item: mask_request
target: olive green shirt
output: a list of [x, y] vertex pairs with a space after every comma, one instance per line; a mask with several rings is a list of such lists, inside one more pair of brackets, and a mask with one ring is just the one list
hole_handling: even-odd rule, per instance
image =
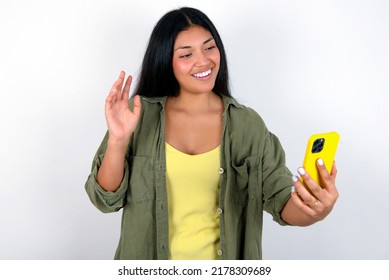
[[[219, 174], [221, 175], [218, 213], [220, 221], [220, 248], [217, 252], [222, 259], [262, 259], [262, 237], [263, 209], [271, 214], [276, 222], [282, 225], [286, 224], [281, 218], [281, 212], [290, 196], [292, 175], [285, 165], [285, 155], [278, 138], [269, 132], [260, 116], [253, 110], [237, 103], [233, 98], [223, 97], [224, 104], [222, 137]], [[168, 213], [166, 182], [165, 138], [165, 113], [164, 109], [166, 97], [147, 98], [141, 97], [142, 107], [141, 116], [136, 130], [131, 138], [126, 156], [124, 177], [118, 190], [114, 192], [105, 192], [96, 180], [99, 167], [106, 150], [108, 136], [107, 133], [94, 158], [91, 172], [85, 184], [86, 191], [93, 204], [103, 212], [113, 212], [123, 209], [122, 218], [121, 235], [114, 259], [168, 259], [169, 254]], [[130, 99], [130, 107], [134, 106]]]

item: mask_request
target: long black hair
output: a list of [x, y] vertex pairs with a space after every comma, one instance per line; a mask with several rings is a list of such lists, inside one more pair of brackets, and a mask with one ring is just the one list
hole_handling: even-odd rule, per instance
[[220, 52], [220, 66], [213, 90], [218, 95], [230, 96], [228, 72], [226, 56], [222, 41], [218, 32], [211, 20], [202, 12], [196, 9], [187, 7], [185, 7], [171, 11], [166, 14], [158, 21], [153, 30], [144, 56], [140, 76], [134, 94], [150, 97], [175, 96], [179, 95], [179, 84], [174, 75], [172, 63], [174, 42], [177, 36], [180, 32], [186, 30], [195, 25], [203, 27], [211, 33]]

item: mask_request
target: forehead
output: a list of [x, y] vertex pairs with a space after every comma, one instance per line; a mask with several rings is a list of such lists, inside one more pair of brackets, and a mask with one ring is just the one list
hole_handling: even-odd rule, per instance
[[177, 47], [184, 46], [193, 46], [197, 45], [202, 44], [207, 40], [210, 38], [212, 38], [212, 34], [206, 29], [200, 26], [193, 26], [188, 29], [183, 31], [182, 31], [177, 35], [174, 46]]

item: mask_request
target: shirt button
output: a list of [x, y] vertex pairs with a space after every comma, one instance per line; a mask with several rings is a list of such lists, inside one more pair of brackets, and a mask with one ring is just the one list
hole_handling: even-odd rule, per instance
[[223, 168], [219, 168], [218, 172], [219, 174], [223, 174], [224, 173], [224, 169]]
[[219, 256], [222, 256], [223, 252], [220, 248], [217, 252], [218, 257]]
[[218, 208], [217, 211], [217, 212], [219, 215], [223, 213], [223, 209], [222, 208]]

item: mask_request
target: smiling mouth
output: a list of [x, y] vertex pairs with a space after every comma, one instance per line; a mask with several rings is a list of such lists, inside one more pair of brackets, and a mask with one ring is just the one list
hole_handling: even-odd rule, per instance
[[202, 78], [206, 77], [210, 75], [212, 71], [211, 69], [207, 70], [206, 71], [194, 74], [192, 74], [192, 76], [198, 78]]

